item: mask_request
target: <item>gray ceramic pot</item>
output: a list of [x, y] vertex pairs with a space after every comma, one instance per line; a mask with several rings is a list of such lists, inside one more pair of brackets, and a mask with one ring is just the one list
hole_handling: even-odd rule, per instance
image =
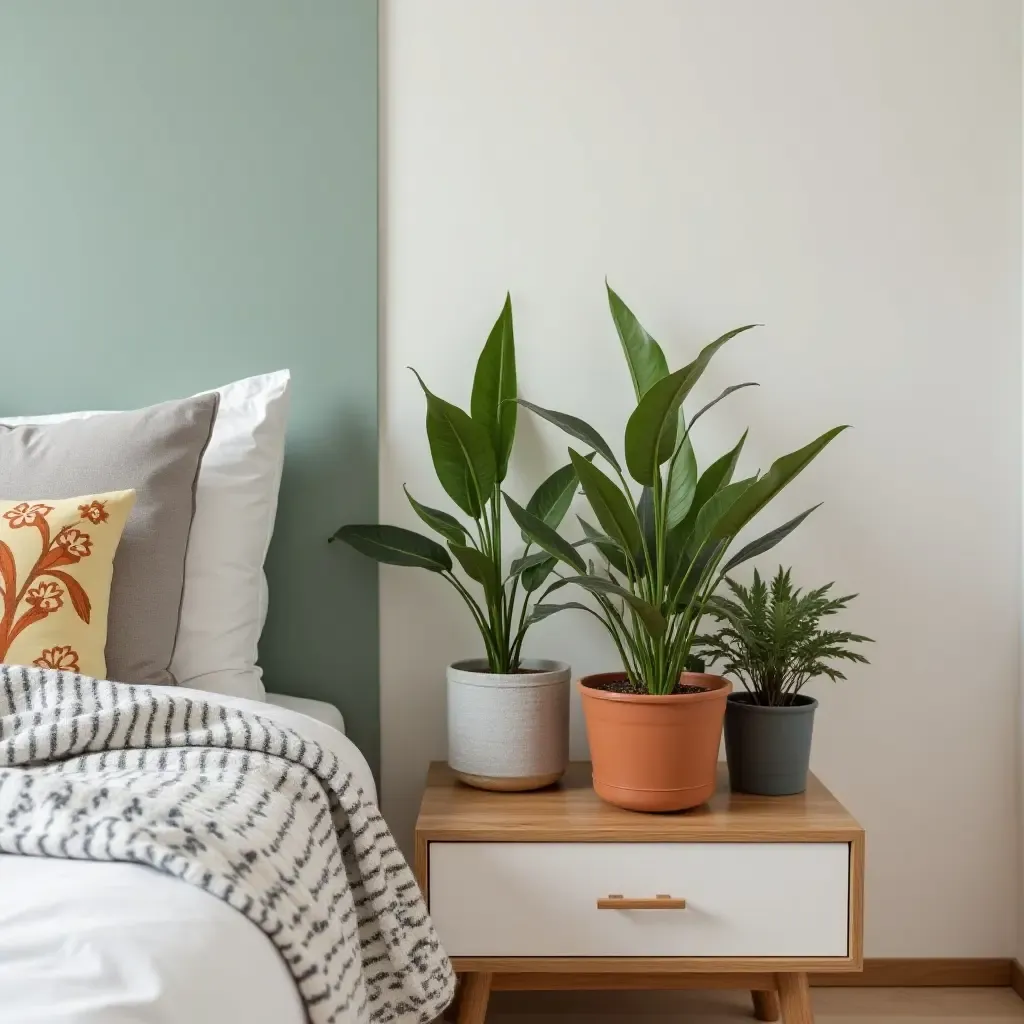
[[792, 795], [805, 792], [811, 747], [814, 715], [818, 702], [810, 697], [798, 694], [790, 706], [768, 707], [753, 704], [749, 693], [733, 693], [728, 697], [725, 720], [725, 738], [731, 790], [739, 792], [772, 796]]

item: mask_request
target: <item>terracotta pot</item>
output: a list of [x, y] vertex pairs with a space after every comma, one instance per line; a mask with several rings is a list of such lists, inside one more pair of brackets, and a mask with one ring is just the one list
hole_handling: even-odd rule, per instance
[[718, 755], [728, 694], [732, 688], [729, 680], [710, 674], [684, 672], [682, 682], [707, 688], [703, 693], [655, 696], [622, 694], [593, 688], [595, 684], [623, 678], [622, 672], [585, 676], [579, 683], [593, 767], [593, 785], [598, 795], [608, 802], [627, 809], [649, 812], [677, 811], [699, 806], [715, 792]]

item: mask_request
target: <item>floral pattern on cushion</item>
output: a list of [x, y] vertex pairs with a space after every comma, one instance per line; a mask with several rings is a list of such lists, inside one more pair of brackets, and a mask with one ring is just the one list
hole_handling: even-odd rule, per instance
[[[103, 675], [105, 667], [106, 616], [114, 553], [134, 500], [134, 492], [128, 491], [56, 501], [25, 501], [9, 504], [0, 517], [0, 661]], [[94, 622], [94, 607], [101, 605], [100, 622]], [[92, 567], [98, 557], [104, 564]]]

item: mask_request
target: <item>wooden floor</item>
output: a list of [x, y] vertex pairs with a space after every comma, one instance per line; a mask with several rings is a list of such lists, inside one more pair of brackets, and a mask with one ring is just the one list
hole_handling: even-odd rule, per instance
[[[736, 1024], [754, 1021], [748, 996], [741, 992], [676, 992], [652, 993], [609, 992], [593, 993], [571, 992], [532, 993], [508, 992], [493, 993], [486, 1024], [630, 1024]], [[1011, 989], [979, 988], [922, 989], [824, 988], [812, 990], [816, 1024], [1019, 1024], [1024, 1021], [1024, 1003]]]

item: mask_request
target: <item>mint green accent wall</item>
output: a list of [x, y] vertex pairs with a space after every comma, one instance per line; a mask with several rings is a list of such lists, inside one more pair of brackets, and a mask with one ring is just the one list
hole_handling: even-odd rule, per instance
[[268, 566], [272, 601], [261, 653], [269, 688], [328, 700], [341, 707], [353, 738], [377, 768], [379, 743], [377, 582], [374, 564], [325, 540], [340, 523], [377, 517], [377, 3], [371, 0], [33, 0], [0, 4], [0, 343], [3, 347], [0, 411], [11, 414], [141, 406], [287, 365], [295, 375], [291, 419], [278, 523]]

